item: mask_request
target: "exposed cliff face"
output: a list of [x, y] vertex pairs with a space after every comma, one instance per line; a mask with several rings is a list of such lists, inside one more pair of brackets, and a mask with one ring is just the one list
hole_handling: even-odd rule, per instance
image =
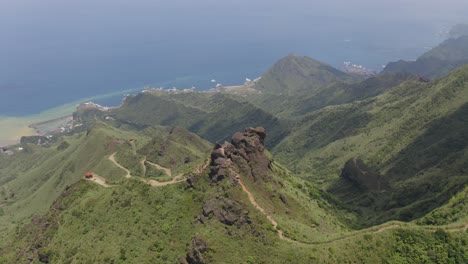
[[[212, 185], [221, 185], [221, 182], [226, 180], [234, 186], [238, 186], [240, 178], [262, 183], [274, 180], [267, 175], [271, 169], [271, 162], [265, 153], [264, 143], [266, 136], [265, 129], [261, 128], [248, 128], [242, 133], [235, 133], [232, 137], [231, 142], [225, 142], [222, 144], [217, 144], [212, 152], [210, 167], [211, 171], [209, 175]], [[210, 219], [214, 217], [219, 221], [227, 226], [233, 226], [238, 229], [227, 229], [229, 235], [243, 235], [247, 232], [256, 236], [260, 235], [253, 224], [249, 215], [249, 211], [244, 208], [243, 204], [234, 198], [229, 196], [228, 197], [224, 191], [217, 196], [205, 201], [201, 214], [197, 217], [200, 223], [205, 223]], [[241, 232], [239, 229], [244, 226], [250, 227]]]
[[240, 175], [246, 177], [250, 177], [255, 181], [269, 181], [267, 176], [269, 171], [271, 170], [271, 160], [264, 154], [264, 142], [266, 137], [266, 133], [264, 129], [260, 127], [258, 128], [248, 128], [242, 133], [238, 132], [233, 135], [230, 142], [225, 142], [222, 144], [217, 144], [211, 155], [211, 170], [210, 177], [213, 183], [216, 183], [226, 178], [228, 178], [235, 185]]
[[342, 171], [341, 177], [352, 183], [355, 186], [363, 191], [380, 191], [384, 189], [388, 188], [388, 183], [386, 178], [373, 171], [366, 166], [363, 161], [357, 158], [348, 160], [345, 165]]

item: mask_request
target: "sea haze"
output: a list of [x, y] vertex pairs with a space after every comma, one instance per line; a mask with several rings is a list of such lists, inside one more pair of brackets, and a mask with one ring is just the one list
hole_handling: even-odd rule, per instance
[[[195, 86], [202, 91], [215, 85], [211, 80], [226, 85], [242, 83], [245, 78], [256, 78], [277, 60], [291, 52], [312, 57], [340, 68], [345, 60], [377, 70], [390, 61], [401, 59], [413, 59], [445, 38], [449, 27], [467, 17], [466, 4], [453, 0], [448, 9], [438, 8], [436, 1], [407, 1], [394, 1], [390, 4], [377, 5], [372, 1], [341, 2], [337, 0], [319, 4], [314, 1], [250, 1], [244, 0], [227, 3], [212, 0], [192, 1], [124, 1], [107, 0], [95, 1], [22, 0], [18, 1], [0, 1], [0, 89], [1, 95], [0, 116], [21, 116], [35, 113], [82, 98], [131, 89], [140, 90], [144, 85], [185, 88]], [[114, 96], [111, 100], [101, 101], [108, 104], [117, 103], [121, 98]]]

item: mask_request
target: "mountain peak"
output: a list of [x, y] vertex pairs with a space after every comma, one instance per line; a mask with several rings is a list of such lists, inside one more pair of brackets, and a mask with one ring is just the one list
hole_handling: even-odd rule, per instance
[[228, 177], [233, 184], [237, 183], [241, 175], [252, 178], [255, 181], [268, 181], [267, 175], [269, 170], [271, 169], [271, 160], [264, 154], [264, 141], [266, 137], [265, 128], [259, 127], [257, 128], [246, 128], [243, 133], [238, 132], [233, 135], [230, 142], [225, 142], [222, 144], [217, 144], [211, 155], [211, 170], [210, 177], [212, 182], [216, 183]]
[[325, 86], [335, 82], [345, 82], [353, 79], [353, 77], [329, 65], [308, 57], [291, 53], [274, 64], [262, 77], [256, 85], [257, 89], [268, 93], [284, 95], [299, 95], [313, 93], [317, 88]]

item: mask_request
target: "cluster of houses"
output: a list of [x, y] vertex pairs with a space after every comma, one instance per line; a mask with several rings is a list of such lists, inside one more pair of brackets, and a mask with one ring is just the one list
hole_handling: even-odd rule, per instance
[[371, 76], [376, 74], [376, 72], [361, 65], [354, 64], [349, 61], [345, 61], [343, 64], [342, 70], [345, 72], [360, 75], [367, 76]]
[[[179, 89], [175, 87], [169, 88], [168, 89], [161, 87], [157, 88], [153, 88], [149, 86], [145, 86], [143, 90], [140, 92], [145, 93], [156, 93], [160, 92], [171, 93], [192, 92], [194, 92], [196, 88], [194, 86], [190, 88]], [[215, 87], [208, 90], [210, 92], [217, 91], [221, 90], [225, 88], [236, 87], [240, 87], [238, 86], [224, 86], [223, 84], [219, 83], [214, 79], [213, 80], [212, 78], [211, 83], [215, 84], [216, 83]], [[248, 78], [245, 79], [244, 86], [249, 86], [254, 84], [259, 81], [262, 77], [259, 77], [253, 80]]]

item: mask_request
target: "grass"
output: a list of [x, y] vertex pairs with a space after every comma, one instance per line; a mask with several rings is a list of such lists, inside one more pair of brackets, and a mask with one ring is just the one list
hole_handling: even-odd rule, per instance
[[[103, 113], [96, 111], [76, 113], [76, 117], [85, 123], [81, 131], [60, 138], [49, 147], [23, 143], [24, 150], [11, 155], [0, 155], [0, 236], [7, 238], [0, 242], [0, 262], [13, 263], [26, 261], [30, 255], [46, 257], [53, 263], [174, 263], [185, 257], [194, 236], [204, 240], [209, 248], [202, 256], [207, 262], [220, 263], [467, 263], [467, 233], [459, 230], [466, 222], [466, 158], [468, 154], [467, 142], [465, 137], [468, 93], [467, 79], [468, 67], [463, 67], [445, 78], [427, 83], [412, 78], [396, 87], [383, 89], [382, 94], [365, 100], [321, 108], [290, 120], [280, 119], [250, 102], [240, 101], [230, 95], [214, 93], [144, 94], [129, 97], [121, 108]], [[216, 184], [209, 179], [209, 167], [199, 174], [192, 171], [204, 162], [214, 146], [186, 129], [218, 142], [247, 126], [264, 125], [269, 132], [268, 145], [273, 147], [273, 152], [264, 154], [273, 161], [266, 177], [252, 178], [241, 174], [242, 181], [266, 213], [278, 222], [278, 227], [289, 240], [282, 240], [268, 218], [252, 204], [243, 189], [226, 179]], [[390, 187], [384, 191], [364, 192], [339, 177], [343, 166], [351, 158], [360, 158], [367, 166], [389, 179]], [[184, 183], [153, 188], [140, 180], [145, 177], [164, 181], [180, 173], [196, 175], [191, 180], [194, 186]], [[112, 187], [106, 188], [82, 179], [85, 172], [90, 170], [107, 179]], [[119, 163], [130, 170], [134, 178], [124, 179], [125, 172], [107, 159], [114, 152]], [[171, 176], [151, 166], [142, 166], [141, 161], [145, 159], [170, 169]], [[211, 202], [217, 211], [200, 222], [201, 214]], [[255, 162], [236, 165], [248, 172], [255, 166]], [[233, 224], [223, 224], [222, 220], [233, 215], [239, 219]], [[104, 116], [112, 116], [114, 120], [100, 121]], [[296, 74], [291, 82], [298, 83]], [[388, 221], [396, 219], [413, 222]]]

